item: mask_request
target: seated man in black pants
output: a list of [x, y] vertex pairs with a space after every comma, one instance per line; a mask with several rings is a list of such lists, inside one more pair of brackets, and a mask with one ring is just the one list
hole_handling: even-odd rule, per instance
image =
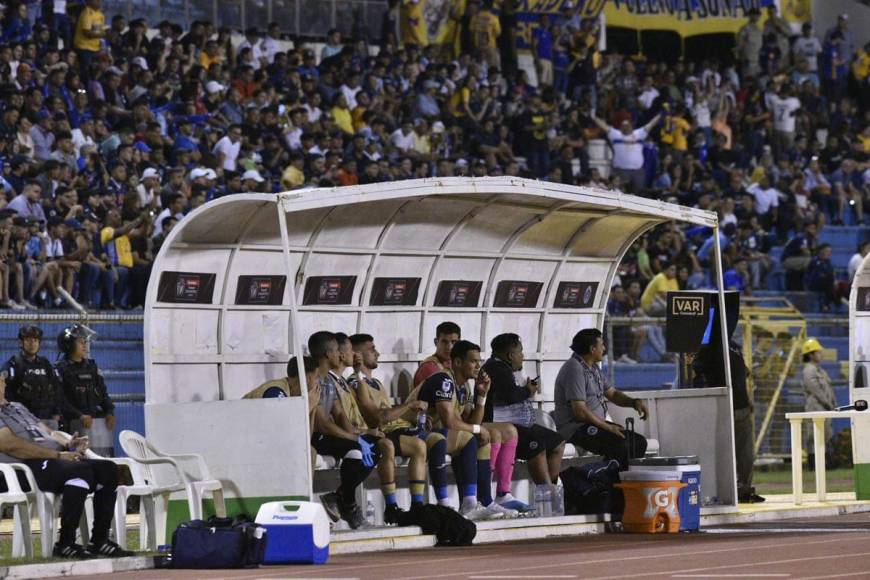
[[314, 412], [314, 431], [311, 442], [318, 454], [341, 460], [340, 483], [337, 491], [321, 495], [320, 500], [327, 514], [334, 523], [343, 518], [351, 528], [356, 529], [366, 526], [365, 516], [356, 501], [355, 493], [358, 486], [363, 483], [379, 460], [379, 452], [377, 448], [377, 437], [368, 433], [360, 433], [351, 423], [344, 411], [335, 382], [329, 376], [330, 366], [337, 366], [340, 362], [339, 344], [334, 334], [325, 330], [312, 334], [308, 341], [309, 354], [317, 362], [320, 377], [328, 377], [320, 381], [320, 401]]
[[[86, 459], [87, 439], [74, 437], [66, 447], [51, 438], [51, 430], [21, 404], [5, 400], [5, 378], [0, 374], [0, 463], [25, 463], [33, 472], [37, 486], [43, 491], [51, 492], [62, 495], [59, 541], [55, 544], [52, 555], [59, 558], [84, 559], [100, 556], [116, 557], [131, 556], [133, 552], [125, 550], [109, 539], [108, 534], [113, 517], [118, 479], [117, 465], [109, 461]], [[77, 531], [87, 494], [94, 493], [94, 518], [91, 541], [87, 548], [75, 543]], [[21, 482], [23, 489], [29, 489], [26, 480]], [[3, 481], [2, 491], [8, 489]], [[21, 473], [19, 479], [24, 479]]]
[[574, 354], [561, 368], [555, 382], [555, 407], [554, 418], [560, 434], [568, 441], [586, 450], [618, 461], [621, 469], [627, 469], [630, 450], [634, 450], [634, 457], [644, 457], [647, 445], [646, 438], [637, 434], [627, 434], [623, 428], [606, 420], [608, 401], [618, 406], [635, 409], [645, 421], [648, 413], [647, 408], [642, 400], [631, 398], [614, 387], [597, 365], [603, 360], [606, 350], [600, 330], [589, 328], [580, 331], [573, 338], [571, 348]]

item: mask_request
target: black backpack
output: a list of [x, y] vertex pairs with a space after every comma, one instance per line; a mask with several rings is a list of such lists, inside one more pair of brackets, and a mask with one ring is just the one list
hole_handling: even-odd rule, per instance
[[476, 535], [476, 525], [451, 508], [432, 504], [425, 505], [414, 505], [410, 511], [403, 514], [399, 517], [399, 526], [419, 526], [424, 534], [437, 536], [437, 546], [464, 546], [471, 545]]
[[619, 481], [619, 464], [615, 459], [566, 468], [560, 475], [564, 489], [565, 499], [565, 511], [567, 515], [615, 514], [621, 516], [624, 509], [624, 498], [621, 490], [613, 486]]
[[235, 518], [221, 518], [213, 516], [207, 520], [193, 520], [180, 524], [173, 534], [170, 566], [174, 568], [203, 569], [256, 568], [262, 563], [266, 547], [266, 528], [250, 521], [249, 517], [242, 515]]

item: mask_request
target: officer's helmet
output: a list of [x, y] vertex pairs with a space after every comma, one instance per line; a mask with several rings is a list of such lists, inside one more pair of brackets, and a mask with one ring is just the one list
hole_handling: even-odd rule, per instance
[[88, 329], [84, 325], [76, 324], [66, 328], [58, 335], [57, 340], [58, 348], [63, 355], [68, 355], [72, 352], [76, 340], [79, 339], [89, 340], [93, 332]]
[[22, 340], [26, 338], [35, 338], [41, 340], [43, 337], [43, 333], [42, 329], [37, 326], [33, 325], [24, 325], [19, 328], [18, 335], [18, 339]]

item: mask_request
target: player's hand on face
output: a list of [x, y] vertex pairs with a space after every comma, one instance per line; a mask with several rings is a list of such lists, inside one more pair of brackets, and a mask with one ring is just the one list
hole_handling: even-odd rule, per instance
[[487, 373], [481, 370], [475, 382], [475, 389], [478, 395], [485, 396], [488, 392], [490, 388], [491, 384], [491, 380]]

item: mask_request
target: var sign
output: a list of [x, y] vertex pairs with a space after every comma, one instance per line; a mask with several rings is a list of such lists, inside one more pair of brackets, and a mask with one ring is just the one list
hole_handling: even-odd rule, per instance
[[[718, 294], [714, 291], [678, 291], [667, 293], [666, 328], [666, 347], [669, 352], [690, 353], [696, 352], [708, 341], [721, 341], [721, 324], [718, 313], [719, 309]], [[739, 293], [726, 290], [724, 300], [726, 305], [728, 333], [729, 337], [734, 331], [739, 314]]]
[[688, 297], [674, 296], [672, 301], [671, 316], [705, 316], [704, 301], [704, 296]]

